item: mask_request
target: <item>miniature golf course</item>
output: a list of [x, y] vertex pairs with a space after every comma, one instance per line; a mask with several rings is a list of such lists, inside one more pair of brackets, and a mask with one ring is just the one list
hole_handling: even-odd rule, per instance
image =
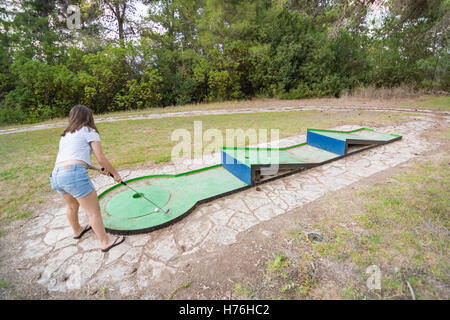
[[[133, 191], [125, 185], [118, 184], [108, 189], [99, 195], [99, 199], [102, 215], [106, 230], [111, 233], [124, 235], [146, 233], [169, 225], [181, 219], [193, 211], [197, 205], [264, 183], [345, 157], [364, 150], [401, 139], [400, 135], [379, 133], [367, 128], [362, 128], [351, 131], [339, 131], [316, 129], [307, 129], [307, 141], [301, 144], [282, 148], [236, 148], [222, 147], [222, 163], [216, 165], [174, 175], [155, 175], [139, 177], [124, 182], [139, 193]], [[151, 199], [150, 203], [145, 198]], [[169, 213], [164, 213], [169, 208]]]

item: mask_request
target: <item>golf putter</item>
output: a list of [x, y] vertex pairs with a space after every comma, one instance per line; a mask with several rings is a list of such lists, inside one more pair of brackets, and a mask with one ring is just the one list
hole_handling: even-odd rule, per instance
[[[170, 210], [170, 208], [169, 208], [166, 210], [165, 210], [160, 207], [155, 203], [146, 197], [145, 196], [143, 193], [140, 193], [138, 192], [123, 181], [121, 181], [121, 185], [122, 184], [127, 187], [141, 197], [148, 201], [155, 206], [156, 206], [155, 211], [155, 212], [159, 212], [157, 211], [162, 210], [166, 216]], [[110, 173], [109, 174], [114, 180], [114, 176]], [[101, 171], [103, 171], [106, 169], [102, 168], [101, 167]]]

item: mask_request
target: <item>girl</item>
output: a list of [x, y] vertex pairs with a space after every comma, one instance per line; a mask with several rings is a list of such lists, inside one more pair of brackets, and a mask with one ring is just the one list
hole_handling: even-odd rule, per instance
[[[110, 172], [114, 177], [114, 180], [119, 183], [122, 180], [118, 172], [112, 166], [103, 153], [100, 141], [98, 130], [95, 126], [92, 111], [84, 105], [77, 105], [71, 109], [69, 116], [69, 122], [67, 128], [63, 131], [59, 144], [59, 151], [56, 160], [55, 167], [50, 176], [50, 181], [51, 187], [61, 195], [67, 206], [67, 217], [74, 233], [74, 239], [79, 239], [88, 231], [92, 228], [99, 240], [102, 251], [106, 252], [113, 247], [121, 243], [126, 239], [123, 236], [117, 237], [112, 237], [106, 233], [101, 216], [98, 198], [94, 187], [88, 175], [87, 169], [94, 169], [105, 175], [109, 176]], [[88, 215], [89, 223], [85, 228], [81, 227], [78, 220], [78, 212], [80, 204]], [[98, 162], [104, 169], [90, 165], [90, 157], [93, 151]]]

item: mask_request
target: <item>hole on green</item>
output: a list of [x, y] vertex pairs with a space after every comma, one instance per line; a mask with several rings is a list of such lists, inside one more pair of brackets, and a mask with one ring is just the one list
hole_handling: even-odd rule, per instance
[[139, 198], [143, 196], [145, 194], [141, 193], [137, 193], [133, 195], [133, 198]]

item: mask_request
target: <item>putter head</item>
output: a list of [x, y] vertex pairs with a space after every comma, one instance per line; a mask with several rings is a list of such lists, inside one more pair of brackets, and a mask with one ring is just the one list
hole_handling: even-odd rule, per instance
[[170, 208], [168, 208], [168, 209], [164, 211], [164, 215], [167, 215], [170, 210]]

